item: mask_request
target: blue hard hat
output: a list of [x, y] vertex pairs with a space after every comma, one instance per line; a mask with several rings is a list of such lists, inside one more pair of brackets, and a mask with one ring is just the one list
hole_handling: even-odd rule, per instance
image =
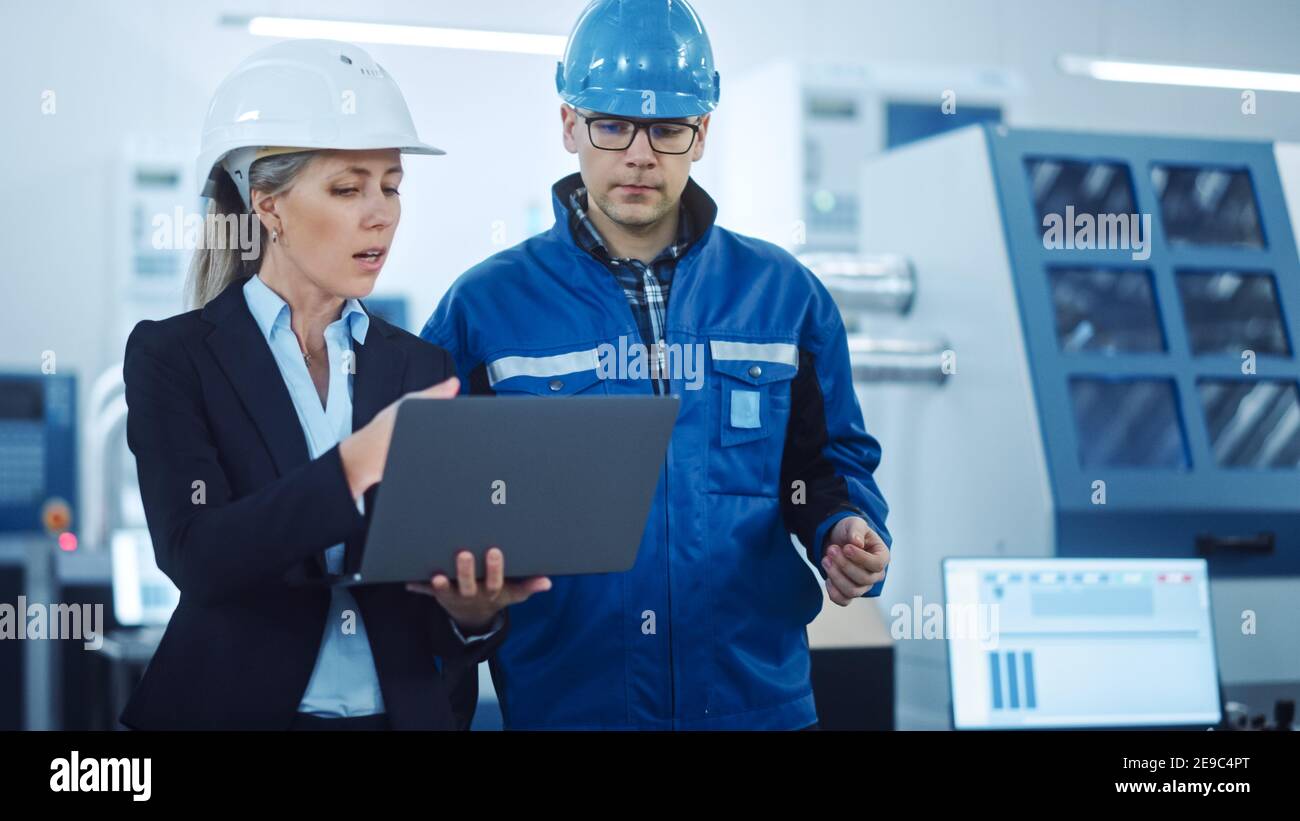
[[597, 112], [637, 118], [671, 118], [690, 117], [710, 113], [718, 103], [720, 78], [714, 66], [710, 40], [695, 10], [683, 0], [593, 0], [580, 16], [570, 36], [562, 61], [557, 66], [556, 83], [560, 96], [572, 106]]

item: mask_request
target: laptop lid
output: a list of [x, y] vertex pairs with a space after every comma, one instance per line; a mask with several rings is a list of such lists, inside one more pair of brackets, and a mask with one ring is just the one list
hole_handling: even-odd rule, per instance
[[408, 400], [399, 407], [396, 425], [361, 564], [359, 583], [426, 581], [437, 571], [454, 575], [454, 555], [463, 548], [475, 553], [479, 569], [489, 546], [502, 548], [508, 577], [623, 572], [634, 564], [681, 400], [662, 396], [513, 397], [464, 397], [453, 400]]

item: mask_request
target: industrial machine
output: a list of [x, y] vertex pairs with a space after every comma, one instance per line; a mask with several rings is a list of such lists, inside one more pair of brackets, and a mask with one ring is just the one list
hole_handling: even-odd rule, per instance
[[74, 513], [77, 509], [77, 401], [75, 376], [55, 373], [0, 373], [0, 603], [14, 609], [9, 629], [15, 632], [0, 641], [0, 729], [53, 729], [55, 704], [51, 681], [57, 666], [53, 641], [26, 638], [26, 604], [42, 607], [57, 600], [56, 552], [75, 549]]
[[[839, 261], [839, 272], [822, 270], [850, 325], [865, 419], [884, 447], [878, 479], [890, 503], [895, 555], [879, 606], [895, 627], [919, 608], [942, 601], [940, 561], [957, 556], [1204, 560], [1208, 567], [1217, 653], [1225, 689], [1294, 687], [1300, 676], [1300, 366], [1295, 354], [1296, 318], [1300, 316], [1300, 269], [1292, 220], [1300, 210], [1300, 150], [1269, 143], [1023, 130], [979, 124], [909, 145], [868, 160], [861, 177], [860, 249], [897, 255], [907, 264]], [[950, 697], [943, 641], [912, 637], [897, 642], [899, 727], [947, 727]], [[889, 368], [869, 367], [885, 352]], [[884, 298], [902, 288], [909, 299]]]

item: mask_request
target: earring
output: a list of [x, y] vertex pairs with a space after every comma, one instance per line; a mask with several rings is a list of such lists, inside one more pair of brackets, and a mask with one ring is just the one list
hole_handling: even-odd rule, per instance
[[278, 230], [273, 229], [271, 233], [271, 238], [273, 243], [278, 243]]

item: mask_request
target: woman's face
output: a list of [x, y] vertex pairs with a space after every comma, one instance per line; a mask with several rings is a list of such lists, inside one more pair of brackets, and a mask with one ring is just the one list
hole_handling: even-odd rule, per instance
[[263, 245], [265, 253], [277, 255], [276, 268], [287, 274], [304, 276], [323, 291], [343, 299], [365, 297], [372, 291], [377, 277], [385, 262], [402, 212], [397, 191], [403, 174], [398, 149], [320, 151], [304, 166], [288, 190], [272, 197], [257, 193], [253, 199], [267, 229], [277, 228], [279, 235], [277, 243]]

